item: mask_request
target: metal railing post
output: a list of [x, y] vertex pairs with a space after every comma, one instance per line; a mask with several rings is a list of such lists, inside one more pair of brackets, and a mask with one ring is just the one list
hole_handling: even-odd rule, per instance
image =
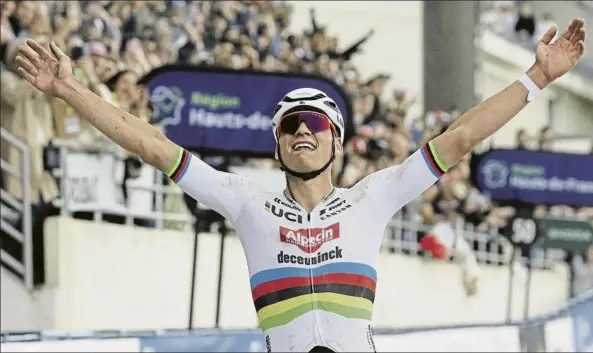
[[156, 187], [155, 194], [155, 212], [157, 213], [156, 224], [156, 229], [164, 229], [164, 212], [163, 208], [164, 202], [164, 190], [165, 186], [164, 186], [162, 174], [159, 170], [155, 168], [154, 173]]
[[69, 216], [70, 214], [69, 206], [70, 202], [70, 190], [68, 178], [67, 155], [67, 146], [63, 144], [59, 145], [60, 161], [60, 169], [61, 201], [61, 205], [60, 216]]
[[23, 249], [25, 273], [24, 275], [26, 287], [30, 290], [32, 290], [34, 285], [33, 280], [33, 250], [32, 227], [32, 216], [31, 191], [30, 184], [31, 186], [30, 167], [30, 154], [28, 149], [23, 149], [21, 153], [22, 165], [22, 180], [21, 184], [23, 191], [23, 203], [22, 228], [24, 239]]

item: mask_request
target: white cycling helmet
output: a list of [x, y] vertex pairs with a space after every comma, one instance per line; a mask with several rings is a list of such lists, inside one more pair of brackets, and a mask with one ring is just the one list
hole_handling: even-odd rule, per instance
[[344, 140], [344, 121], [339, 108], [336, 103], [323, 92], [319, 90], [311, 88], [301, 88], [292, 91], [285, 95], [281, 102], [279, 102], [274, 111], [272, 123], [274, 137], [277, 142], [276, 128], [282, 117], [290, 112], [295, 112], [301, 110], [314, 110], [327, 115], [335, 127], [340, 138]]

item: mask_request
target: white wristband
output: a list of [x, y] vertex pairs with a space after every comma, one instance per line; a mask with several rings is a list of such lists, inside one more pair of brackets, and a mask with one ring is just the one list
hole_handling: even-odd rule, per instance
[[525, 74], [519, 78], [519, 80], [529, 92], [527, 97], [527, 101], [530, 102], [536, 99], [539, 94], [541, 93], [541, 89], [535, 84], [527, 74]]

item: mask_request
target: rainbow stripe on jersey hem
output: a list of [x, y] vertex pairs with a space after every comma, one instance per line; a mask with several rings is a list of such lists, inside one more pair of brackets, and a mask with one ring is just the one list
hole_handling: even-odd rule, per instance
[[174, 161], [170, 167], [167, 173], [170, 179], [177, 183], [182, 179], [186, 172], [189, 167], [190, 162], [192, 157], [191, 153], [187, 152], [184, 148], [179, 148], [179, 149]]
[[424, 159], [430, 170], [435, 177], [440, 178], [449, 168], [436, 148], [433, 141], [431, 141], [421, 149], [421, 153]]
[[371, 320], [377, 277], [376, 271], [367, 264], [343, 262], [330, 264], [311, 269], [307, 268], [286, 267], [261, 271], [251, 277], [252, 296], [262, 331], [287, 324], [301, 315], [314, 310], [321, 310], [334, 313], [344, 317]]

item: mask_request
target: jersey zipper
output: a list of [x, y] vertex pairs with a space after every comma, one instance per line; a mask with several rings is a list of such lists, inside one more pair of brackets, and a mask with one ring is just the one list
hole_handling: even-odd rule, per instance
[[[316, 298], [313, 280], [313, 266], [311, 261], [308, 268], [309, 274], [311, 293], [312, 303], [315, 320], [315, 339], [316, 343], [320, 343], [325, 342], [324, 338], [321, 331], [321, 326], [319, 320]], [[316, 210], [318, 206], [322, 204], [325, 198], [319, 204], [315, 206], [311, 212], [307, 212], [301, 205], [291, 200], [286, 195], [283, 195], [304, 212], [307, 214], [307, 232], [309, 239], [312, 237], [311, 228], [312, 228], [311, 219], [311, 214]], [[309, 253], [310, 255], [312, 250], [310, 242], [308, 243]], [[328, 195], [330, 195], [336, 190], [333, 187]]]
[[[319, 343], [323, 341], [323, 336], [321, 332], [321, 327], [319, 321], [318, 310], [315, 290], [314, 285], [313, 266], [311, 261], [309, 267], [310, 284], [311, 292], [312, 303], [315, 320], [315, 328], [316, 342]], [[312, 229], [311, 218], [311, 213], [307, 213], [308, 227], [308, 235], [310, 240], [312, 238], [311, 227]], [[308, 246], [310, 255], [312, 252], [311, 243], [309, 241]], [[314, 208], [311, 212], [312, 212], [316, 209]]]

